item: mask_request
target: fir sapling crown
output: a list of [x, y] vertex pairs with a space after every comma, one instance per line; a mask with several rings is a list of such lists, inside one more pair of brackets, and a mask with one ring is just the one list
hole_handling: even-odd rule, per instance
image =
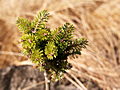
[[51, 29], [46, 27], [46, 21], [47, 23], [49, 16], [49, 14], [45, 9], [37, 14], [32, 21], [28, 20], [29, 19], [21, 18], [19, 17], [17, 21], [17, 25], [18, 29], [22, 32], [21, 42], [23, 49], [23, 53], [28, 56], [33, 63], [35, 63], [40, 70], [46, 70], [46, 71], [52, 79], [59, 79], [63, 74], [66, 70], [71, 68], [71, 64], [69, 62], [68, 64], [67, 58], [69, 55], [80, 54], [81, 54], [81, 49], [86, 47], [88, 41], [87, 40], [83, 38], [77, 39], [74, 40], [73, 37], [74, 26], [71, 24], [67, 23], [62, 26], [55, 29], [56, 30], [51, 30]]

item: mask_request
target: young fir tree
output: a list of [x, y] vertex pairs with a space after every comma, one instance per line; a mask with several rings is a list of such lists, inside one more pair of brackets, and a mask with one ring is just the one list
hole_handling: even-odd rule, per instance
[[19, 29], [22, 33], [21, 41], [23, 49], [23, 53], [28, 56], [33, 63], [35, 63], [40, 70], [45, 70], [51, 79], [60, 79], [60, 77], [64, 74], [66, 70], [71, 68], [71, 64], [67, 62], [67, 57], [71, 55], [77, 54], [81, 54], [81, 49], [86, 47], [88, 41], [87, 40], [83, 38], [73, 40], [73, 33], [74, 29], [73, 25], [72, 25], [68, 23], [64, 24], [63, 26], [59, 27], [54, 30], [52, 30], [46, 27], [46, 21], [47, 23], [49, 16], [49, 14], [45, 9], [37, 14], [31, 22], [30, 20], [23, 18], [18, 18], [17, 23], [17, 25]]

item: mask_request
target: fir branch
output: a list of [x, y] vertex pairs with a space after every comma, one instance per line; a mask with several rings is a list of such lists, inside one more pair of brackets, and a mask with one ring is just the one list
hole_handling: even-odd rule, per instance
[[26, 33], [30, 32], [31, 28], [32, 28], [31, 23], [28, 19], [23, 18], [19, 17], [16, 22], [17, 25], [19, 30], [24, 33]]
[[78, 54], [81, 52], [82, 48], [86, 48], [86, 46], [88, 42], [86, 39], [82, 38], [74, 40], [73, 37], [74, 26], [71, 24], [67, 23], [60, 27], [52, 31], [52, 30], [46, 27], [46, 23], [48, 19], [49, 15], [49, 14], [46, 10], [42, 10], [44, 11], [39, 12], [35, 18], [31, 21], [28, 20], [23, 18], [18, 18], [17, 23], [18, 28], [21, 32], [22, 31], [21, 43], [22, 45], [24, 54], [28, 56], [32, 61], [34, 63], [38, 66], [39, 69], [44, 70], [45, 70], [50, 77], [55, 80], [60, 79], [66, 70], [71, 68], [71, 64], [69, 62], [68, 64], [67, 58], [69, 55]]
[[35, 28], [34, 29], [35, 31], [39, 28], [43, 27], [44, 29], [45, 25], [45, 21], [46, 23], [49, 17], [49, 12], [48, 14], [47, 10], [44, 10], [40, 12], [37, 14], [38, 15], [34, 17], [33, 23]]

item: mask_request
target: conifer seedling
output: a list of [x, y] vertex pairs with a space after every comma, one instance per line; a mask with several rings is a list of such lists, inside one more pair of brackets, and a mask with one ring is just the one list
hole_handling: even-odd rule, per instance
[[42, 70], [46, 72], [49, 79], [52, 80], [59, 80], [63, 75], [66, 71], [72, 67], [70, 63], [68, 63], [67, 58], [68, 56], [77, 54], [81, 54], [81, 52], [82, 48], [86, 48], [87, 42], [88, 42], [86, 39], [82, 38], [77, 39], [73, 39], [74, 26], [72, 24], [68, 23], [64, 24], [64, 25], [57, 28], [53, 30], [49, 28], [47, 28], [46, 23], [48, 21], [49, 17], [49, 13], [45, 10], [43, 10], [36, 15], [33, 20], [27, 20], [29, 19], [19, 17], [16, 22], [17, 24], [18, 29], [22, 32], [21, 41], [23, 52], [35, 64], [38, 68], [38, 69]]

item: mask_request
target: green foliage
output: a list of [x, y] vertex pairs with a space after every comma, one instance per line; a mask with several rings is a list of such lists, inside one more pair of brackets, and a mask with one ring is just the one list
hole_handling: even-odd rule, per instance
[[39, 12], [35, 18], [31, 21], [28, 20], [23, 18], [18, 18], [17, 23], [17, 25], [19, 29], [22, 33], [21, 41], [23, 49], [23, 53], [29, 57], [33, 62], [34, 63], [42, 70], [46, 70], [49, 75], [52, 79], [59, 79], [67, 69], [70, 69], [71, 67], [70, 63], [67, 62], [67, 58], [69, 55], [80, 54], [81, 54], [81, 49], [86, 47], [87, 43], [87, 40], [83, 38], [77, 39], [74, 40], [73, 37], [74, 26], [68, 23], [64, 24], [63, 26], [59, 27], [58, 28], [54, 30], [50, 30], [50, 29], [46, 27], [46, 22], [47, 22], [49, 17], [49, 13], [45, 10]]

